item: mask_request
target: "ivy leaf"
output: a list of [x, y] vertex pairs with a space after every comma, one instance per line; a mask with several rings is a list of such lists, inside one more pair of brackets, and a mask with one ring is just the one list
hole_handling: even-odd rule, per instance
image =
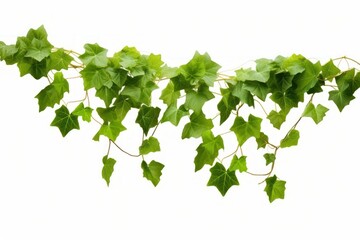
[[319, 104], [315, 107], [313, 103], [310, 102], [306, 107], [303, 114], [304, 117], [311, 117], [314, 121], [317, 124], [322, 121], [326, 113], [329, 109], [320, 104]]
[[107, 49], [103, 48], [96, 43], [94, 44], [86, 44], [84, 45], [85, 53], [79, 56], [79, 59], [86, 65], [93, 65], [97, 67], [106, 67], [108, 62], [107, 53]]
[[168, 107], [165, 111], [163, 116], [161, 120], [161, 123], [168, 121], [172, 123], [173, 125], [178, 126], [179, 122], [180, 122], [181, 118], [189, 114], [187, 110], [182, 106], [181, 105], [178, 109], [175, 104], [173, 104], [169, 106]]
[[62, 105], [60, 108], [55, 111], [56, 115], [54, 119], [51, 123], [52, 124], [49, 125], [58, 127], [63, 137], [65, 137], [71, 130], [76, 129], [80, 129], [78, 121], [78, 116], [74, 115], [75, 114], [70, 113], [66, 106]]
[[49, 56], [49, 58], [47, 66], [48, 70], [54, 69], [58, 71], [62, 70], [63, 69], [68, 69], [68, 67], [73, 59], [70, 55], [66, 53], [64, 49], [61, 48], [56, 51], [51, 53]]
[[184, 105], [186, 108], [194, 110], [194, 112], [198, 113], [201, 112], [202, 108], [205, 103], [206, 102], [211, 99], [215, 97], [214, 96], [209, 90], [209, 87], [206, 85], [200, 85], [200, 88], [199, 86], [198, 91], [191, 90], [187, 91], [186, 96], [185, 104]]
[[254, 81], [262, 83], [266, 83], [268, 80], [270, 75], [268, 71], [260, 72], [258, 72], [249, 68], [247, 69], [242, 69], [236, 70], [236, 80], [245, 82], [246, 81]]
[[94, 87], [96, 88], [94, 89], [99, 89], [104, 86], [111, 88], [113, 84], [113, 77], [110, 73], [107, 68], [99, 68], [93, 65], [89, 65], [84, 68], [84, 69], [80, 71], [80, 73], [84, 81], [84, 90], [88, 90]]
[[284, 112], [289, 112], [290, 109], [294, 107], [297, 107], [300, 100], [297, 94], [291, 91], [282, 92], [278, 91], [276, 91], [269, 97], [276, 103], [277, 103]]
[[15, 56], [18, 51], [18, 48], [14, 45], [7, 45], [3, 42], [0, 41], [0, 60], [3, 61], [3, 59], [6, 63], [7, 64], [13, 64], [17, 62], [15, 59]]
[[75, 109], [72, 113], [73, 114], [77, 116], [81, 116], [83, 121], [90, 122], [91, 120], [92, 113], [93, 109], [89, 107], [85, 107], [82, 101]]
[[161, 175], [162, 175], [162, 170], [164, 167], [164, 165], [160, 163], [153, 160], [148, 164], [143, 160], [141, 164], [141, 168], [143, 169], [143, 177], [144, 177], [153, 183], [154, 186], [157, 186], [158, 182], [159, 183]]
[[206, 119], [206, 118], [203, 112], [197, 113], [193, 112], [190, 116], [190, 122], [185, 125], [183, 129], [182, 135], [182, 139], [186, 138], [190, 138], [192, 137], [197, 138], [201, 136], [204, 131], [212, 129], [214, 127], [213, 123], [211, 119]]
[[274, 177], [268, 177], [266, 180], [266, 186], [264, 190], [267, 194], [269, 198], [270, 203], [277, 199], [284, 199], [285, 195], [285, 191], [286, 187], [285, 188], [286, 182], [287, 181], [279, 180], [278, 180], [276, 175], [272, 176]]
[[260, 136], [260, 132], [262, 119], [254, 116], [251, 113], [248, 118], [248, 122], [247, 122], [241, 117], [237, 116], [232, 127], [229, 129], [235, 133], [240, 146], [241, 146], [251, 137], [259, 138]]
[[116, 141], [116, 139], [122, 131], [126, 130], [126, 127], [123, 126], [121, 122], [117, 121], [115, 121], [108, 123], [109, 122], [104, 122], [101, 126], [99, 130], [95, 135], [93, 138], [94, 141], [99, 141], [100, 134], [101, 135], [105, 136], [108, 138], [113, 141]]
[[151, 105], [151, 95], [152, 91], [158, 88], [156, 84], [152, 81], [147, 80], [147, 79], [142, 76], [134, 78], [130, 78], [121, 93], [121, 95], [130, 97], [132, 101], [140, 105], [141, 104]]
[[46, 41], [41, 40], [34, 38], [31, 42], [31, 44], [25, 56], [25, 57], [29, 57], [34, 59], [39, 62], [50, 55], [51, 51], [51, 50], [53, 46]]
[[232, 95], [240, 99], [241, 102], [245, 103], [249, 106], [254, 106], [254, 98], [252, 94], [247, 90], [244, 87], [244, 83], [242, 82], [237, 82], [234, 87], [233, 92], [232, 90]]
[[256, 141], [258, 145], [257, 149], [261, 148], [265, 148], [268, 143], [269, 138], [268, 137], [265, 133], [261, 132], [260, 131], [260, 135], [257, 139], [256, 137]]
[[324, 78], [329, 80], [331, 81], [335, 76], [341, 72], [341, 70], [337, 67], [334, 64], [332, 60], [331, 60], [326, 63], [326, 64], [322, 66], [322, 74]]
[[264, 83], [259, 82], [255, 81], [247, 81], [245, 82], [244, 83], [243, 88], [256, 96], [263, 101], [265, 101], [266, 97], [269, 92], [269, 90], [268, 86]]
[[174, 89], [174, 85], [172, 81], [169, 81], [169, 82], [165, 88], [163, 90], [161, 94], [160, 99], [164, 101], [163, 102], [169, 106], [177, 102], [177, 100], [180, 96], [180, 91], [175, 91]]
[[234, 171], [239, 170], [240, 173], [243, 172], [247, 171], [246, 158], [247, 158], [246, 156], [242, 156], [239, 158], [235, 155], [234, 155], [229, 168], [229, 171]]
[[138, 115], [136, 119], [136, 123], [138, 123], [141, 127], [142, 128], [145, 135], [147, 135], [149, 131], [150, 128], [155, 127], [158, 123], [158, 119], [160, 112], [160, 108], [156, 107], [157, 108], [152, 107], [149, 107], [145, 105], [142, 105], [138, 113]]
[[195, 172], [201, 169], [202, 169], [205, 164], [212, 165], [215, 159], [218, 155], [218, 153], [220, 149], [224, 149], [224, 145], [222, 137], [220, 135], [215, 137], [214, 137], [213, 133], [209, 130], [205, 131], [202, 135], [202, 141], [203, 141], [198, 147], [196, 150], [198, 152], [194, 160], [195, 166]]
[[116, 85], [114, 85], [110, 88], [106, 87], [108, 86], [103, 86], [99, 89], [97, 90], [95, 95], [104, 101], [106, 107], [109, 107], [113, 101], [118, 95], [119, 89]]
[[214, 186], [219, 190], [223, 197], [224, 196], [230, 188], [235, 185], [239, 185], [239, 183], [234, 171], [226, 170], [224, 166], [220, 163], [218, 162], [210, 169], [211, 175], [211, 176], [207, 184], [207, 186]]
[[329, 97], [328, 99], [333, 101], [336, 105], [338, 108], [340, 112], [349, 104], [351, 100], [355, 99], [355, 97], [347, 91], [346, 91], [333, 90], [329, 92]]
[[19, 69], [21, 77], [27, 74], [28, 74], [32, 75], [35, 79], [39, 79], [43, 77], [46, 77], [48, 73], [47, 64], [46, 58], [41, 61], [40, 62], [34, 59], [30, 58], [22, 58], [18, 63], [17, 65]]
[[299, 136], [300, 138], [299, 131], [295, 129], [292, 129], [285, 137], [285, 138], [280, 141], [280, 147], [283, 148], [294, 146], [296, 146], [298, 144]]
[[110, 179], [114, 170], [114, 165], [116, 164], [116, 160], [112, 158], [108, 158], [107, 154], [106, 156], [104, 156], [102, 160], [103, 164], [102, 173], [102, 178], [106, 181], [107, 185], [108, 187], [110, 183]]
[[314, 64], [308, 60], [304, 60], [304, 63], [305, 71], [294, 77], [294, 82], [297, 86], [296, 91], [298, 93], [304, 93], [306, 92], [315, 86], [318, 80], [318, 77], [321, 70], [321, 64], [318, 62]]
[[142, 144], [139, 148], [139, 152], [141, 155], [145, 155], [151, 152], [161, 151], [160, 150], [160, 145], [158, 139], [154, 137], [150, 137], [149, 139], [145, 139], [142, 143]]
[[267, 153], [262, 156], [264, 157], [266, 161], [266, 165], [268, 165], [272, 163], [276, 160], [276, 158], [275, 154], [271, 153]]
[[223, 97], [222, 98], [218, 104], [217, 107], [220, 113], [220, 124], [221, 124], [226, 121], [233, 110], [235, 110], [236, 106], [239, 104], [240, 100], [240, 99], [236, 97], [231, 94], [231, 90], [221, 88], [220, 90]]
[[277, 112], [273, 110], [268, 114], [267, 119], [271, 120], [270, 121], [270, 122], [275, 128], [280, 129], [281, 125], [286, 121], [286, 115], [287, 115], [285, 111], [281, 110], [282, 111]]

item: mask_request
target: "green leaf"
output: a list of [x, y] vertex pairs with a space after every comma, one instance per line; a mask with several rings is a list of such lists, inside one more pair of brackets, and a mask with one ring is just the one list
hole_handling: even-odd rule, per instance
[[161, 110], [157, 106], [156, 108], [152, 107], [149, 107], [145, 105], [142, 105], [138, 113], [138, 115], [136, 119], [136, 123], [138, 123], [141, 127], [142, 128], [145, 135], [147, 135], [149, 131], [150, 128], [155, 127], [158, 123], [158, 118]]
[[145, 155], [151, 152], [161, 151], [160, 150], [160, 145], [158, 139], [154, 137], [150, 137], [149, 139], [145, 139], [142, 143], [142, 144], [139, 148], [139, 152], [141, 155]]
[[91, 120], [92, 113], [93, 109], [89, 107], [85, 107], [82, 101], [75, 109], [72, 113], [73, 114], [76, 116], [81, 116], [83, 121], [90, 122]]
[[266, 165], [268, 165], [272, 163], [276, 160], [276, 158], [275, 154], [271, 153], [267, 153], [263, 155], [266, 161]]
[[80, 73], [84, 81], [84, 90], [88, 90], [94, 87], [97, 89], [99, 89], [104, 86], [111, 88], [113, 84], [113, 75], [112, 77], [110, 70], [109, 72], [109, 68], [99, 68], [93, 65], [87, 65]]
[[211, 176], [207, 184], [207, 186], [214, 186], [219, 190], [223, 197], [224, 196], [230, 188], [235, 185], [239, 185], [239, 183], [234, 171], [226, 170], [224, 166], [220, 163], [218, 162], [210, 169], [211, 175]]
[[268, 140], [269, 140], [267, 135], [265, 133], [261, 132], [260, 131], [260, 135], [257, 139], [256, 137], [256, 141], [258, 145], [257, 149], [261, 148], [265, 148], [267, 145], [268, 144]]
[[260, 136], [260, 132], [262, 119], [254, 116], [251, 113], [248, 118], [248, 122], [245, 121], [242, 117], [238, 116], [236, 118], [233, 125], [233, 126], [229, 129], [235, 133], [240, 146], [241, 146], [251, 137], [259, 138]]
[[172, 104], [166, 109], [163, 116], [161, 120], [161, 123], [168, 121], [172, 123], [173, 125], [178, 126], [179, 122], [180, 122], [181, 118], [189, 114], [188, 110], [187, 110], [182, 106], [181, 105], [178, 109], [175, 104]]
[[242, 156], [239, 158], [235, 155], [234, 155], [229, 168], [229, 171], [234, 171], [239, 170], [240, 173], [243, 172], [247, 171], [246, 158], [247, 158], [246, 156]]
[[[306, 69], [304, 65], [304, 61], [307, 60], [301, 55], [293, 54], [293, 55], [287, 58], [284, 58], [281, 63], [281, 67], [291, 74], [292, 75], [296, 75], [305, 71]], [[278, 57], [277, 60], [279, 59]]]
[[267, 119], [271, 120], [270, 121], [270, 122], [275, 128], [280, 129], [281, 125], [286, 121], [286, 116], [287, 116], [286, 112], [282, 110], [278, 112], [277, 112], [273, 110], [268, 114]]
[[102, 160], [103, 164], [102, 173], [102, 178], [106, 181], [107, 185], [108, 187], [110, 183], [110, 179], [114, 170], [114, 165], [116, 164], [116, 160], [112, 158], [108, 158], [107, 154], [106, 156], [104, 156]]
[[195, 172], [201, 169], [202, 169], [205, 164], [212, 165], [215, 159], [218, 155], [218, 153], [220, 149], [224, 149], [224, 145], [222, 137], [220, 135], [215, 137], [214, 137], [213, 133], [209, 130], [205, 131], [202, 135], [202, 141], [203, 141], [198, 147], [196, 150], [198, 152], [194, 160], [195, 166]]
[[186, 98], [184, 106], [189, 109], [191, 109], [195, 112], [198, 113], [202, 111], [202, 108], [205, 103], [206, 102], [215, 97], [214, 96], [209, 90], [209, 87], [206, 85], [200, 85], [200, 86], [197, 91], [192, 90], [188, 90], [186, 94]]
[[240, 99], [241, 102], [245, 103], [249, 106], [254, 106], [254, 98], [252, 94], [247, 90], [244, 87], [244, 83], [242, 82], [237, 82], [232, 92], [232, 95]]
[[54, 119], [51, 123], [51, 126], [55, 126], [58, 127], [63, 137], [65, 137], [71, 130], [76, 129], [80, 129], [78, 121], [78, 116], [74, 115], [75, 114], [70, 113], [66, 106], [63, 105], [58, 109], [55, 111], [56, 115]]
[[310, 102], [306, 107], [303, 113], [303, 116], [306, 117], [311, 117], [314, 121], [317, 124], [322, 121], [326, 113], [329, 109], [320, 104], [319, 104], [315, 107], [313, 103]]
[[269, 77], [270, 76], [268, 71], [260, 72], [258, 72], [249, 68], [247, 69], [242, 69], [236, 70], [236, 80], [239, 81], [245, 82], [246, 81], [252, 81], [256, 82], [265, 83], [268, 81]]
[[86, 44], [84, 45], [85, 53], [79, 56], [79, 59], [86, 65], [93, 65], [97, 67], [106, 67], [108, 63], [107, 53], [107, 49], [103, 48], [96, 43], [94, 44]]
[[298, 142], [300, 135], [299, 136], [299, 131], [295, 129], [292, 129], [285, 137], [285, 138], [280, 141], [280, 147], [283, 148], [294, 146], [298, 144]]
[[69, 92], [69, 86], [68, 81], [64, 78], [62, 73], [61, 72], [57, 72], [54, 76], [54, 81], [49, 85], [39, 92], [34, 98], [38, 98], [39, 110], [39, 112], [43, 111], [46, 107], [54, 107], [55, 104], [58, 104], [63, 97], [65, 93], [65, 92]]
[[28, 74], [32, 75], [35, 79], [39, 79], [43, 77], [46, 77], [48, 73], [47, 64], [46, 58], [41, 61], [40, 62], [34, 59], [30, 58], [22, 58], [18, 63], [17, 65], [19, 69], [21, 77], [27, 74]]
[[152, 91], [158, 88], [158, 86], [152, 81], [147, 80], [147, 79], [142, 76], [134, 78], [130, 78], [127, 82], [127, 84], [123, 90], [122, 89], [121, 95], [130, 97], [132, 101], [140, 105], [142, 104], [151, 105], [151, 99], [152, 101], [151, 95]]
[[164, 101], [163, 102], [169, 106], [177, 102], [177, 100], [180, 96], [180, 91], [175, 91], [174, 89], [174, 85], [172, 81], [169, 81], [169, 82], [165, 88], [163, 90], [161, 94], [160, 99]]
[[13, 64], [17, 62], [15, 58], [16, 55], [18, 51], [18, 48], [14, 45], [7, 45], [3, 42], [0, 41], [0, 61], [4, 61], [3, 60], [7, 63], [5, 64]]
[[206, 119], [206, 118], [203, 112], [198, 113], [194, 113], [190, 115], [190, 122], [185, 125], [183, 129], [182, 135], [182, 139], [186, 138], [190, 138], [192, 137], [197, 138], [201, 136], [204, 131], [212, 129], [214, 127], [213, 123], [211, 119]]
[[347, 91], [344, 91], [334, 90], [329, 92], [329, 97], [328, 99], [333, 101], [336, 105], [338, 108], [340, 112], [349, 104], [351, 100], [355, 99], [355, 98], [352, 94]]
[[136, 66], [141, 55], [138, 50], [134, 47], [130, 47], [126, 46], [119, 52], [114, 55], [115, 56], [119, 58], [120, 65], [125, 68], [127, 69], [132, 68]]
[[296, 89], [296, 93], [304, 93], [306, 92], [315, 86], [318, 80], [318, 77], [321, 70], [321, 64], [318, 62], [314, 64], [308, 60], [305, 60], [304, 63], [305, 71], [294, 77], [294, 83], [295, 83], [297, 87]]
[[105, 105], [105, 106], [109, 107], [113, 101], [119, 94], [119, 88], [115, 85], [114, 85], [110, 88], [106, 87], [108, 86], [103, 86], [97, 90], [95, 95], [104, 101]]
[[143, 177], [144, 177], [153, 183], [154, 186], [157, 186], [158, 182], [159, 183], [161, 175], [162, 175], [162, 170], [164, 167], [164, 165], [160, 163], [153, 160], [148, 164], [143, 160], [141, 164], [141, 168], [143, 169]]
[[336, 81], [338, 88], [338, 89], [340, 92], [344, 92], [346, 91], [349, 95], [353, 95], [355, 92], [360, 86], [360, 76], [358, 72], [355, 77], [355, 69], [351, 69], [342, 73], [338, 76], [336, 77]]
[[116, 141], [116, 139], [122, 131], [126, 130], [126, 127], [123, 126], [121, 122], [117, 121], [114, 121], [114, 122], [107, 123], [109, 122], [104, 122], [101, 126], [99, 130], [95, 135], [93, 138], [94, 141], [99, 141], [100, 134], [101, 135], [105, 136], [108, 138], [113, 141]]
[[63, 69], [68, 69], [68, 67], [73, 60], [73, 57], [72, 57], [64, 51], [66, 50], [60, 48], [56, 51], [51, 53], [49, 56], [49, 58], [47, 66], [48, 70], [54, 69], [58, 71], [62, 70]]
[[31, 44], [26, 54], [25, 53], [25, 57], [29, 57], [34, 59], [39, 62], [43, 60], [45, 58], [49, 56], [53, 47], [52, 45], [47, 42], [47, 40], [41, 40], [34, 38], [33, 40], [32, 38]]
[[285, 188], [286, 182], [287, 181], [279, 180], [278, 180], [276, 175], [272, 176], [274, 177], [268, 177], [266, 180], [266, 186], [264, 190], [267, 194], [269, 198], [270, 203], [277, 199], [284, 199], [285, 195], [285, 191], [286, 187]]
[[236, 97], [231, 94], [231, 90], [221, 88], [220, 90], [223, 97], [217, 105], [217, 109], [219, 110], [220, 114], [220, 124], [221, 124], [227, 120], [233, 110], [235, 110], [236, 106], [239, 104], [240, 100], [240, 99]]
[[268, 86], [264, 83], [259, 82], [255, 81], [247, 81], [245, 82], [244, 83], [243, 88], [256, 96], [263, 101], [265, 101], [266, 97], [269, 92], [269, 90]]
[[270, 100], [271, 99], [280, 106], [280, 108], [286, 112], [289, 112], [291, 108], [296, 107], [297, 107], [300, 100], [297, 94], [291, 91], [282, 92], [278, 91], [276, 91], [270, 96]]
[[330, 81], [337, 75], [342, 71], [337, 67], [334, 64], [332, 60], [331, 60], [326, 63], [326, 64], [322, 66], [322, 74], [325, 79], [329, 79]]

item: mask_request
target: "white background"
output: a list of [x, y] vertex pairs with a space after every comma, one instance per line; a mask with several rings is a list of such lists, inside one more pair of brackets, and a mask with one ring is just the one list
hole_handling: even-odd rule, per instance
[[[181, 129], [171, 128], [158, 129], [159, 138], [163, 140], [162, 152], [153, 156], [166, 166], [157, 189], [143, 177], [139, 159], [133, 159], [113, 148], [110, 155], [118, 160], [109, 189], [101, 177], [102, 157], [107, 151], [107, 141], [93, 142], [91, 139], [98, 127], [91, 124], [81, 124], [82, 130], [71, 132], [66, 138], [62, 138], [57, 128], [48, 126], [54, 116], [52, 109], [38, 114], [37, 99], [33, 98], [46, 84], [45, 80], [36, 81], [29, 77], [20, 78], [16, 67], [0, 63], [0, 105], [1, 109], [0, 124], [1, 139], [0, 150], [0, 239], [148, 239], [262, 239], [359, 239], [359, 176], [358, 137], [360, 133], [358, 111], [360, 104], [357, 98], [340, 114], [332, 103], [325, 102], [330, 109], [324, 121], [317, 126], [308, 118], [298, 124], [301, 134], [299, 146], [279, 152], [275, 173], [287, 182], [286, 198], [270, 204], [263, 190], [264, 186], [257, 184], [261, 179], [245, 175], [239, 176], [240, 186], [231, 188], [225, 198], [213, 187], [206, 187], [209, 175], [208, 168], [195, 174], [193, 160], [198, 141], [180, 141]], [[359, 22], [356, 1], [267, 1], [263, 0], [243, 1], [195, 1], [162, 1], [158, 0], [148, 1], [135, 0], [129, 1], [11, 1], [1, 2], [0, 39], [9, 44], [15, 42], [17, 36], [25, 35], [29, 28], [36, 28], [44, 24], [48, 32], [50, 43], [80, 52], [84, 43], [98, 43], [113, 53], [126, 45], [135, 46], [144, 53], [160, 53], [167, 64], [174, 66], [186, 63], [196, 51], [206, 52], [226, 70], [235, 68], [261, 57], [271, 58], [299, 53], [311, 59], [324, 61], [345, 55], [359, 60]], [[126, 138], [127, 147], [134, 152], [140, 135]]]

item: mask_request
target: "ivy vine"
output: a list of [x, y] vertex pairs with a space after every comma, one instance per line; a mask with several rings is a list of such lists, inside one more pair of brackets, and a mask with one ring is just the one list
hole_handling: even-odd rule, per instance
[[[58, 128], [64, 138], [73, 129], [80, 129], [79, 121], [94, 122], [100, 128], [94, 134], [93, 140], [108, 139], [108, 148], [102, 160], [103, 164], [102, 175], [108, 186], [117, 160], [110, 156], [112, 145], [130, 157], [139, 158], [144, 177], [155, 186], [159, 184], [164, 164], [154, 160], [148, 161], [152, 153], [160, 151], [161, 145], [155, 131], [163, 124], [169, 123], [177, 127], [182, 127], [181, 139], [195, 138], [199, 140], [194, 159], [195, 171], [201, 170], [208, 164], [210, 171], [210, 177], [207, 185], [216, 187], [223, 197], [232, 186], [239, 185], [237, 174], [248, 174], [260, 177], [270, 202], [284, 198], [286, 182], [273, 173], [279, 149], [297, 146], [300, 136], [297, 124], [305, 117], [309, 117], [317, 124], [321, 122], [329, 109], [314, 100], [316, 95], [327, 93], [328, 99], [336, 104], [337, 108], [341, 111], [355, 98], [354, 93], [360, 86], [360, 72], [354, 68], [340, 69], [338, 63], [343, 60], [360, 65], [353, 59], [345, 57], [330, 60], [323, 65], [318, 61], [314, 63], [303, 56], [295, 54], [289, 57], [278, 56], [274, 59], [257, 59], [253, 67], [236, 69], [232, 74], [225, 74], [219, 71], [221, 66], [212, 60], [209, 55], [196, 52], [190, 61], [178, 67], [170, 67], [161, 60], [161, 55], [151, 54], [142, 54], [134, 47], [126, 47], [109, 57], [108, 50], [96, 44], [85, 44], [83, 53], [55, 47], [50, 43], [44, 25], [36, 29], [30, 29], [26, 36], [18, 37], [16, 43], [8, 45], [0, 41], [0, 60], [9, 65], [17, 64], [21, 76], [29, 74], [36, 79], [46, 80], [48, 85], [36, 95], [40, 113], [48, 108], [56, 107], [55, 116], [50, 125]], [[141, 143], [137, 153], [128, 152], [124, 146], [130, 139], [121, 139], [121, 133], [134, 126], [124, 126], [123, 121], [131, 111], [136, 112], [135, 123], [142, 129]], [[252, 147], [262, 154], [264, 165], [269, 169], [261, 174], [248, 169], [247, 164], [253, 157], [246, 154], [245, 150]], [[83, 79], [84, 98], [80, 100], [65, 101], [63, 96], [70, 95], [70, 83], [75, 79]], [[285, 124], [292, 110], [303, 108], [293, 123]], [[153, 95], [156, 90], [160, 96], [158, 102]], [[205, 111], [205, 103], [209, 109]]]

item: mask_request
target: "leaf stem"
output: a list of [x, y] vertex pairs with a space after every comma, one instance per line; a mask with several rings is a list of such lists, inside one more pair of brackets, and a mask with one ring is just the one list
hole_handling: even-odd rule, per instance
[[112, 140], [111, 141], [119, 150], [128, 155], [132, 157], [139, 157], [142, 155], [138, 154], [132, 154], [128, 152], [123, 149], [117, 144]]

